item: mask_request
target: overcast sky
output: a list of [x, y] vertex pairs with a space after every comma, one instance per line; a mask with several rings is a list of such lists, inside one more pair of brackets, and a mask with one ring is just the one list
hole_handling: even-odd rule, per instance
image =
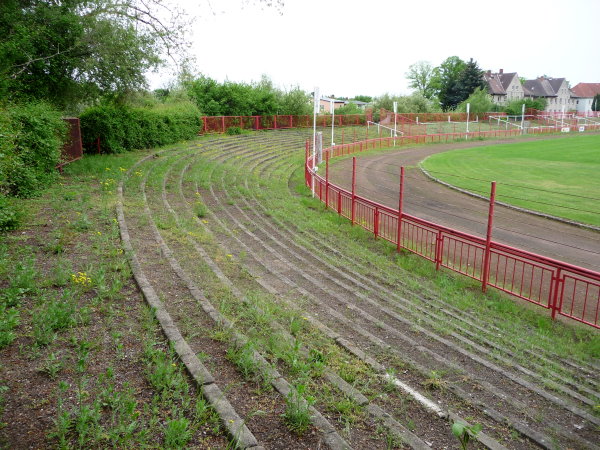
[[[472, 58], [485, 70], [516, 72], [522, 77], [533, 78], [544, 74], [553, 77], [565, 77], [573, 86], [580, 82], [600, 82], [600, 0], [551, 0], [514, 2], [477, 0], [285, 0], [283, 8], [266, 7], [258, 1], [232, 0], [170, 0], [183, 8], [193, 17], [192, 52], [196, 58], [196, 71], [214, 79], [247, 82], [259, 80], [262, 74], [267, 74], [278, 87], [286, 89], [297, 85], [308, 92], [318, 85], [322, 94], [351, 97], [359, 94], [375, 96], [385, 93], [402, 94], [411, 93], [404, 75], [411, 64], [422, 59], [438, 66], [446, 57], [455, 55], [464, 60]], [[168, 82], [169, 74], [163, 73], [150, 76], [152, 89]]]

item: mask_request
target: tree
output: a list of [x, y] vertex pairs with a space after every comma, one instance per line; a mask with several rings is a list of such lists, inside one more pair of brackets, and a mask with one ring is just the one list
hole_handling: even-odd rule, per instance
[[376, 99], [374, 103], [374, 107], [377, 111], [382, 108], [393, 112], [393, 103], [395, 100], [398, 104], [398, 113], [426, 113], [439, 111], [439, 106], [430, 100], [425, 98], [420, 93], [416, 92], [408, 96], [393, 96], [387, 93], [384, 94]]
[[593, 111], [600, 111], [600, 94], [596, 94], [593, 99], [591, 109]]
[[439, 85], [439, 98], [443, 111], [456, 108], [458, 104], [467, 99], [478, 87], [483, 89], [485, 85], [483, 78], [483, 72], [472, 58], [466, 63], [456, 56], [448, 57], [438, 68], [434, 69], [434, 77]]
[[459, 79], [466, 65], [458, 56], [450, 56], [441, 65], [434, 70], [434, 76], [435, 82], [439, 87], [439, 93], [438, 95], [441, 106], [444, 111], [455, 108], [460, 102], [464, 100], [463, 91], [459, 83]]
[[546, 108], [547, 104], [547, 99], [539, 97], [535, 99], [527, 98], [514, 100], [509, 103], [504, 107], [504, 111], [509, 115], [521, 115], [522, 111], [522, 105], [525, 104], [525, 109], [536, 109], [542, 111]]
[[162, 63], [167, 56], [176, 60], [184, 55], [186, 46], [184, 35], [186, 25], [181, 14], [158, 0], [2, 0], [0, 7], [0, 98], [44, 98], [58, 106], [67, 107], [96, 98], [103, 94], [120, 94], [145, 87], [144, 74]]
[[409, 87], [416, 89], [424, 98], [431, 99], [436, 95], [439, 88], [437, 81], [435, 69], [433, 67], [428, 61], [419, 61], [409, 66], [409, 70], [405, 75], [408, 80], [410, 80]]
[[470, 95], [474, 93], [476, 89], [484, 89], [486, 84], [483, 78], [483, 71], [478, 67], [477, 63], [471, 58], [466, 64], [461, 73], [458, 80], [459, 91], [462, 97], [462, 101], [466, 100]]
[[466, 112], [466, 105], [470, 103], [470, 112], [473, 114], [481, 114], [487, 112], [494, 111], [496, 105], [493, 102], [491, 97], [487, 92], [486, 88], [477, 87], [473, 93], [465, 100], [458, 105], [457, 111], [462, 112]]
[[361, 101], [367, 103], [368, 103], [372, 102], [373, 98], [374, 97], [363, 95], [358, 95], [354, 97], [354, 100]]

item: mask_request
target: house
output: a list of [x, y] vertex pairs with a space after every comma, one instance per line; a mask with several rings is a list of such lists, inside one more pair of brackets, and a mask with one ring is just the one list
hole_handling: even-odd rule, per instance
[[492, 97], [493, 103], [503, 106], [512, 101], [527, 98], [535, 99], [544, 97], [547, 101], [547, 105], [545, 111], [551, 112], [574, 111], [578, 106], [578, 102], [579, 96], [569, 88], [567, 80], [563, 78], [540, 77], [536, 79], [527, 80], [522, 83], [517, 73], [504, 73], [501, 68], [498, 73], [493, 73], [489, 70], [482, 75], [488, 87], [488, 92]]
[[600, 94], [600, 83], [580, 83], [571, 89], [577, 96], [576, 102], [576, 106], [577, 112], [586, 114], [592, 111], [591, 107], [594, 96]]
[[331, 105], [333, 102], [333, 108], [334, 110], [339, 108], [345, 105], [348, 102], [345, 100], [341, 100], [332, 98], [322, 97], [320, 99], [320, 112], [324, 112], [331, 113]]
[[502, 68], [498, 73], [492, 73], [490, 69], [483, 75], [484, 79], [488, 85], [488, 93], [492, 96], [493, 103], [505, 106], [504, 105], [514, 100], [522, 99], [524, 96], [524, 91], [517, 73], [504, 73]]
[[352, 103], [356, 105], [362, 110], [363, 110], [367, 107], [368, 103], [366, 102], [361, 101], [357, 100], [351, 100], [348, 102], [345, 103]]
[[544, 111], [553, 112], [571, 111], [576, 109], [577, 96], [571, 91], [565, 78], [552, 78], [540, 77], [533, 80], [526, 80], [523, 86], [524, 94], [525, 98], [545, 98], [547, 101], [547, 105]]

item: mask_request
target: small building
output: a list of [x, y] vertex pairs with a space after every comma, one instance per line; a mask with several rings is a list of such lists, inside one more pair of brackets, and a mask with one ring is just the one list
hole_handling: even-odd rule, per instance
[[333, 102], [333, 106], [334, 110], [339, 108], [347, 104], [346, 100], [333, 99], [335, 98], [320, 97], [320, 112], [322, 113], [326, 112], [327, 113], [331, 113], [331, 106]]
[[573, 93], [577, 96], [576, 101], [576, 106], [577, 112], [587, 114], [593, 111], [591, 108], [594, 96], [600, 94], [600, 83], [580, 83], [571, 89]]
[[488, 86], [488, 92], [492, 97], [493, 103], [504, 106], [514, 100], [522, 99], [524, 96], [524, 91], [517, 73], [504, 73], [502, 68], [498, 73], [492, 73], [490, 69], [482, 75]]
[[367, 106], [369, 103], [357, 100], [351, 100], [348, 102], [345, 103], [352, 103], [356, 105], [362, 110], [364, 110]]

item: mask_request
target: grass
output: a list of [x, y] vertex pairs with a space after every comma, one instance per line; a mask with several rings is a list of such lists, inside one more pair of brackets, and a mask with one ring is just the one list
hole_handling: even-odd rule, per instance
[[600, 201], [600, 178], [597, 174], [600, 170], [600, 135], [576, 135], [560, 138], [498, 145], [451, 151], [432, 155], [422, 163], [423, 167], [436, 177], [467, 190], [484, 195], [489, 196], [491, 181], [497, 181], [497, 200], [518, 206], [593, 225], [600, 226], [600, 212], [597, 206]]
[[[180, 363], [165, 343], [159, 327], [134, 285], [126, 256], [122, 248], [115, 214], [116, 186], [127, 168], [147, 153], [138, 152], [119, 155], [86, 157], [66, 167], [64, 177], [41, 197], [23, 201], [23, 209], [28, 211], [18, 232], [0, 234], [0, 389], [0, 448], [8, 448], [17, 442], [31, 447], [90, 448], [183, 448], [187, 446], [225, 448], [228, 444], [220, 427], [218, 417], [200, 396]], [[24, 398], [35, 399], [27, 405], [28, 420], [14, 419], [15, 403]], [[46, 418], [50, 415], [53, 422], [49, 428]], [[19, 434], [24, 426], [29, 432]]]
[[[210, 440], [206, 446], [225, 447], [216, 415], [196, 393], [170, 348], [164, 344], [150, 310], [132, 307], [131, 274], [120, 244], [114, 214], [116, 184], [126, 169], [146, 153], [85, 158], [67, 168], [66, 186], [50, 190], [44, 199], [27, 201], [31, 211], [26, 227], [46, 221], [40, 214], [49, 203], [55, 222], [40, 248], [20, 244], [24, 239], [20, 232], [0, 237], [0, 277], [3, 289], [0, 304], [0, 347], [22, 348], [22, 364], [31, 364], [47, 385], [49, 408], [55, 412], [54, 425], [44, 445], [66, 447], [141, 447], [152, 445], [175, 448], [196, 445], [207, 434]], [[331, 264], [342, 264], [370, 276], [375, 272], [418, 305], [424, 302], [411, 293], [428, 289], [454, 307], [466, 309], [482, 323], [492, 320], [505, 336], [516, 336], [515, 349], [526, 349], [530, 342], [577, 360], [587, 360], [600, 356], [600, 339], [590, 331], [554, 323], [542, 315], [522, 307], [496, 293], [481, 294], [474, 283], [444, 271], [436, 272], [430, 263], [412, 255], [394, 253], [394, 248], [332, 213], [324, 213], [322, 205], [311, 198], [302, 184], [302, 155], [296, 155], [259, 181], [252, 174], [248, 188], [239, 186], [237, 175], [245, 176], [245, 168], [235, 163], [219, 164], [200, 158], [186, 175], [188, 183], [196, 180], [209, 186], [210, 174], [219, 178], [223, 173], [230, 192], [226, 204], [243, 206], [244, 199], [262, 195], [269, 217], [298, 231], [297, 239], [323, 258], [331, 258], [302, 237], [307, 234], [322, 233], [333, 247], [354, 258], [346, 263], [330, 259]], [[352, 401], [323, 382], [323, 372], [327, 366], [370, 398], [393, 398], [394, 386], [388, 386], [369, 368], [311, 327], [302, 313], [302, 298], [290, 303], [256, 288], [252, 277], [244, 269], [244, 253], [224, 254], [197, 223], [214, 222], [208, 207], [198, 197], [193, 199], [188, 216], [176, 220], [168, 214], [156, 214], [164, 236], [182, 247], [189, 237], [199, 241], [247, 298], [245, 303], [230, 293], [192, 251], [179, 256], [184, 267], [193, 267], [206, 297], [249, 338], [248, 346], [229, 349], [228, 355], [240, 373], [264, 386], [271, 380], [261, 379], [251, 353], [259, 350], [294, 386], [286, 400], [282, 420], [296, 433], [308, 430], [310, 404], [337, 414], [341, 423], [355, 424], [367, 414]], [[445, 382], [443, 372], [431, 372], [428, 387], [441, 392]], [[148, 180], [149, 188], [157, 194], [167, 163]], [[0, 401], [19, 387], [12, 384], [8, 393], [0, 371]], [[450, 318], [443, 325], [448, 332], [462, 328], [465, 324]], [[231, 342], [231, 332], [215, 329], [212, 338]], [[132, 191], [144, 174], [142, 166], [130, 176]], [[291, 178], [292, 189], [303, 196], [291, 197], [288, 182], [291, 167], [298, 167]], [[140, 379], [122, 383], [134, 366]], [[389, 361], [391, 373], [402, 369], [402, 362]], [[390, 447], [396, 444], [391, 434], [381, 435]], [[53, 261], [44, 266], [39, 261]]]

